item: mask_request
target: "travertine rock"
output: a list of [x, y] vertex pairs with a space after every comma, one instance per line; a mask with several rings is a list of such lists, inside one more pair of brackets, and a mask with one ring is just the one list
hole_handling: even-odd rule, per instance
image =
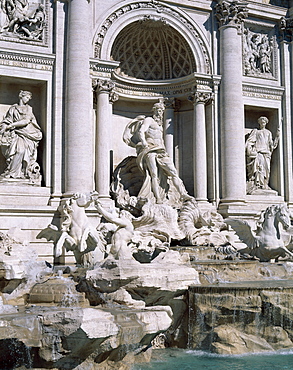
[[189, 342], [192, 348], [210, 350], [222, 354], [237, 354], [275, 350], [282, 348], [292, 348], [293, 333], [291, 329], [293, 322], [293, 284], [288, 280], [277, 280], [271, 281], [266, 280], [257, 282], [247, 282], [220, 284], [215, 284], [208, 287], [190, 287], [189, 300], [189, 327], [190, 331]]
[[227, 325], [221, 325], [214, 330], [216, 340], [211, 344], [211, 349], [215, 352], [221, 354], [242, 354], [250, 352], [257, 352], [273, 350], [273, 347], [267, 343], [265, 339], [249, 334], [247, 334], [242, 331], [238, 330], [234, 327]]

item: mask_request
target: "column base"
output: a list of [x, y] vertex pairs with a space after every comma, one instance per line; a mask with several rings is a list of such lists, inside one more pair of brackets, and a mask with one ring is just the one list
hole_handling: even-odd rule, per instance
[[106, 210], [113, 209], [115, 207], [115, 203], [113, 199], [110, 198], [110, 196], [104, 195], [106, 196], [100, 195], [99, 194], [98, 199], [104, 209], [105, 208]]
[[242, 218], [251, 214], [250, 210], [247, 207], [247, 205], [244, 199], [240, 200], [230, 199], [227, 198], [222, 200], [221, 201], [218, 208], [218, 212], [225, 218], [229, 217]]
[[202, 199], [196, 199], [197, 203], [197, 205], [199, 209], [201, 212], [210, 211], [212, 209], [216, 210], [216, 208], [213, 204], [208, 202], [206, 198], [205, 200]]

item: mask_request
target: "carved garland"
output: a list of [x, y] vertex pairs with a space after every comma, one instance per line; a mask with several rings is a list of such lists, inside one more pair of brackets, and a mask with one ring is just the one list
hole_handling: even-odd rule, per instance
[[122, 6], [114, 12], [105, 20], [100, 29], [97, 38], [95, 45], [95, 58], [100, 58], [101, 50], [102, 46], [105, 36], [109, 29], [113, 24], [116, 21], [123, 15], [135, 10], [142, 9], [149, 9], [147, 8], [155, 9], [159, 13], [166, 13], [171, 16], [180, 21], [192, 34], [197, 40], [201, 48], [202, 52], [204, 56], [206, 67], [206, 73], [211, 73], [211, 67], [208, 55], [208, 52], [199, 34], [196, 29], [190, 21], [185, 18], [177, 11], [173, 9], [159, 3], [158, 1], [152, 0], [153, 1], [142, 2], [138, 2]]

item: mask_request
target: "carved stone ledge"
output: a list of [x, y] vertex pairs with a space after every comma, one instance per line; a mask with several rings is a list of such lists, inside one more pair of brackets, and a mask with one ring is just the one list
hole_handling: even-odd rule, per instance
[[235, 0], [237, 1], [218, 0], [218, 3], [215, 8], [215, 15], [219, 23], [220, 27], [229, 25], [236, 26], [240, 32], [241, 31], [241, 27], [245, 19], [248, 15], [247, 4], [243, 2]]

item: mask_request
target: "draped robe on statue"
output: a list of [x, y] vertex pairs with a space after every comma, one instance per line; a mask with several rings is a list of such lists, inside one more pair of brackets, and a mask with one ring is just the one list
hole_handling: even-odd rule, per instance
[[266, 129], [253, 129], [248, 138], [246, 142], [247, 166], [247, 170], [248, 180], [254, 182], [256, 186], [261, 188], [268, 189], [268, 185], [270, 174], [270, 168], [271, 156], [274, 149], [275, 148], [271, 132]]
[[[14, 178], [30, 178], [31, 173], [33, 172], [36, 165], [37, 151], [38, 142], [42, 139], [42, 133], [34, 115], [33, 116], [32, 107], [28, 105], [21, 106], [17, 104], [13, 104], [10, 108], [0, 124], [0, 141], [2, 153], [6, 159], [7, 167], [3, 176]], [[7, 129], [7, 127], [16, 122], [23, 123], [25, 127], [17, 127], [11, 130]]]
[[[148, 169], [147, 162], [148, 156], [154, 154], [156, 159], [158, 174], [159, 191], [160, 193], [161, 199], [168, 199], [172, 202], [177, 202], [180, 198], [180, 194], [173, 185], [172, 182], [168, 181], [168, 172], [172, 171], [176, 174], [176, 170], [172, 160], [167, 153], [165, 147], [162, 145], [152, 144], [149, 139], [147, 148], [140, 147], [140, 140], [138, 132], [146, 117], [141, 114], [127, 124], [123, 135], [123, 139], [126, 144], [132, 147], [136, 148], [137, 156], [137, 165], [145, 177], [143, 184], [138, 195], [139, 198], [143, 198], [154, 199], [151, 182], [151, 176]], [[187, 194], [184, 186], [181, 180], [178, 178], [181, 184], [181, 194]]]

